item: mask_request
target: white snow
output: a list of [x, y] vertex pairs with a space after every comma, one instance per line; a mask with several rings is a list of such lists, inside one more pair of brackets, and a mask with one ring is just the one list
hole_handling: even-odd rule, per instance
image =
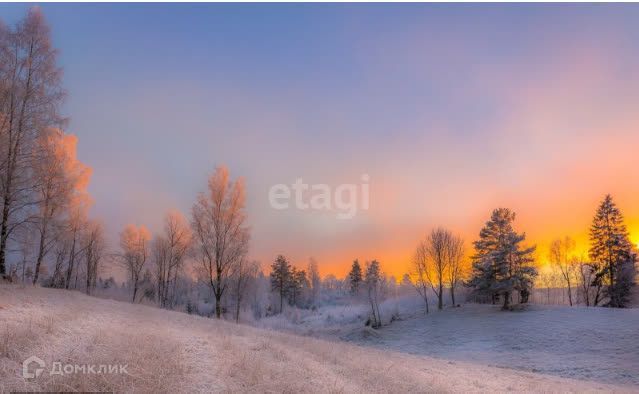
[[[336, 338], [360, 345], [449, 360], [468, 361], [478, 364], [601, 382], [639, 386], [639, 309], [622, 309], [537, 305], [528, 305], [524, 311], [502, 312], [499, 306], [466, 304], [459, 308], [447, 308], [439, 312], [432, 305], [430, 314], [424, 315], [421, 300], [413, 297], [386, 300], [382, 305], [382, 315], [385, 325], [379, 330], [366, 329], [363, 325], [370, 307], [364, 304], [359, 305], [323, 307], [314, 312], [297, 310], [289, 311], [283, 316], [274, 316], [257, 323], [261, 326], [305, 335]], [[399, 316], [399, 320], [389, 321], [393, 315]]]
[[[95, 298], [71, 291], [0, 285], [0, 392], [49, 390], [53, 391], [186, 392], [356, 392], [501, 392], [505, 391], [584, 392], [590, 391], [623, 392], [637, 391], [635, 386], [618, 386], [485, 366], [478, 363], [442, 360], [402, 353], [403, 347], [392, 350], [381, 350], [366, 346], [359, 346], [336, 340], [328, 341], [219, 321], [151, 307]], [[22, 361], [31, 356], [41, 357], [49, 367], [54, 362], [85, 364], [128, 364], [128, 374], [116, 375], [102, 374], [42, 375], [34, 380], [21, 377]], [[416, 327], [429, 324], [422, 318], [393, 323], [386, 329], [374, 332], [376, 346], [392, 346], [403, 329], [406, 337], [425, 333]], [[476, 349], [493, 349], [495, 339], [489, 334], [484, 341], [478, 333]], [[443, 342], [446, 324], [439, 324], [445, 316], [444, 312], [430, 325], [430, 330], [440, 327], [437, 341]], [[480, 315], [491, 318], [492, 312], [479, 311]], [[415, 344], [421, 346], [423, 338], [414, 338]], [[406, 339], [398, 342], [406, 346], [410, 344]], [[467, 345], [471, 339], [458, 339]], [[465, 319], [462, 311], [456, 319]], [[466, 327], [472, 338], [473, 330]]]
[[377, 336], [370, 338], [352, 337], [353, 342], [413, 354], [427, 355], [445, 359], [470, 361], [475, 363], [522, 370], [573, 378], [639, 386], [639, 309], [625, 309], [549, 306], [530, 306], [526, 311], [504, 312], [493, 306], [468, 304], [461, 307], [432, 312], [427, 316], [420, 315], [404, 320], [396, 321], [379, 331]]

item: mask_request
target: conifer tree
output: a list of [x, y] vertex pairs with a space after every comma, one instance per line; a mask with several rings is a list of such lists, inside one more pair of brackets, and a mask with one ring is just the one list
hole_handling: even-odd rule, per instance
[[352, 295], [357, 295], [358, 291], [359, 291], [359, 287], [362, 281], [362, 272], [361, 267], [357, 259], [353, 262], [351, 271], [349, 273], [350, 291]]
[[302, 300], [303, 291], [309, 287], [309, 283], [305, 271], [294, 267], [291, 269], [290, 276], [288, 293], [289, 295], [289, 303], [294, 306], [299, 305]]
[[[625, 226], [623, 220], [623, 216], [608, 193], [598, 208], [590, 229], [590, 245], [589, 255], [595, 271], [595, 278], [592, 285], [599, 287], [606, 286], [605, 293], [608, 298], [607, 306], [616, 307], [622, 307], [627, 304], [631, 287], [634, 283], [636, 257]], [[600, 301], [597, 297], [594, 301], [596, 305]]]
[[270, 275], [272, 291], [277, 292], [280, 297], [280, 314], [282, 311], [284, 298], [288, 295], [290, 287], [291, 275], [291, 268], [290, 264], [283, 255], [279, 255], [271, 266], [272, 270]]
[[514, 291], [519, 291], [521, 301], [526, 302], [532, 286], [533, 280], [537, 273], [536, 269], [532, 266], [534, 260], [532, 255], [536, 247], [524, 248], [521, 244], [526, 235], [516, 233], [513, 227], [513, 222], [516, 214], [507, 208], [500, 208], [493, 211], [490, 219], [481, 230], [479, 240], [474, 242], [475, 252], [473, 259], [473, 277], [470, 282], [476, 292], [489, 294], [495, 303], [496, 297], [503, 297], [503, 309], [509, 309], [511, 296]]

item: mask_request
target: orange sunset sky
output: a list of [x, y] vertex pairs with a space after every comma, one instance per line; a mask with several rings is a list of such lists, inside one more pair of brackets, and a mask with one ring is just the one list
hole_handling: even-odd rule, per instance
[[[104, 220], [113, 246], [126, 223], [144, 224], [153, 232], [160, 231], [164, 213], [175, 208], [188, 215], [197, 193], [205, 189], [207, 177], [217, 165], [226, 164], [232, 175], [246, 178], [247, 212], [252, 229], [250, 255], [267, 267], [280, 252], [297, 265], [305, 266], [312, 255], [319, 263], [321, 274], [345, 275], [353, 259], [378, 259], [387, 273], [400, 277], [406, 272], [416, 243], [435, 226], [444, 226], [463, 236], [469, 248], [494, 207], [509, 207], [517, 213], [516, 228], [527, 233], [527, 243], [538, 245], [538, 261], [544, 263], [549, 242], [555, 237], [574, 236], [581, 251], [587, 251], [588, 229], [598, 203], [610, 192], [624, 214], [633, 242], [639, 242], [639, 33], [639, 7], [630, 4], [586, 5], [382, 4], [363, 7], [346, 4], [318, 5], [203, 5], [196, 10], [187, 5], [98, 5], [92, 7], [46, 4], [41, 6], [51, 26], [70, 95], [64, 109], [72, 119], [67, 131], [78, 136], [78, 158], [93, 169], [89, 191], [94, 202], [91, 214]], [[349, 220], [336, 219], [334, 212], [271, 209], [267, 195], [274, 184], [292, 184], [298, 177], [311, 184], [359, 183], [362, 173], [370, 176], [370, 208]], [[8, 24], [23, 15], [27, 4], [0, 7]]]

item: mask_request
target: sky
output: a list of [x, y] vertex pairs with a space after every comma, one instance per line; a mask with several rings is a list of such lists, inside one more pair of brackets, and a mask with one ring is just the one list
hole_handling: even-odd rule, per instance
[[[435, 226], [444, 226], [463, 236], [469, 249], [494, 207], [509, 207], [517, 213], [516, 228], [527, 234], [527, 243], [538, 245], [538, 260], [543, 263], [551, 239], [568, 235], [576, 237], [580, 250], [587, 250], [587, 234], [596, 206], [610, 192], [624, 214], [633, 242], [639, 242], [639, 29], [639, 5], [475, 4], [45, 4], [40, 5], [51, 27], [69, 96], [62, 110], [71, 120], [67, 131], [78, 136], [78, 158], [94, 170], [89, 188], [93, 201], [91, 215], [103, 219], [115, 248], [118, 233], [130, 222], [160, 232], [164, 214], [176, 208], [188, 216], [198, 192], [204, 191], [208, 175], [219, 165], [227, 165], [233, 177], [244, 177], [247, 190], [247, 213], [251, 231], [250, 255], [266, 266], [280, 253], [302, 267], [314, 256], [322, 274], [345, 275], [353, 259], [378, 259], [387, 273], [400, 277], [407, 269], [416, 244]], [[273, 210], [268, 193], [274, 184], [292, 184], [299, 178], [310, 184], [327, 184], [333, 191], [341, 184], [362, 184], [362, 175], [368, 175], [369, 207], [348, 220], [337, 218], [335, 210]], [[0, 18], [11, 25], [23, 16], [30, 4], [0, 4]]]

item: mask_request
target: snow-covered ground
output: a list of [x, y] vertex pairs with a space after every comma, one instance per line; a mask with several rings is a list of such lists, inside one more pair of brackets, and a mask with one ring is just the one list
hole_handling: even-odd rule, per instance
[[[145, 306], [94, 298], [70, 291], [0, 285], [0, 391], [73, 390], [93, 391], [196, 392], [399, 392], [557, 391], [568, 392], [601, 391], [633, 392], [634, 387], [608, 385], [491, 367], [458, 361], [449, 361], [350, 344], [342, 341], [328, 341], [219, 321]], [[22, 377], [22, 361], [35, 355], [44, 360], [48, 369], [56, 362], [81, 365], [127, 365], [128, 374], [102, 374], [82, 373], [51, 375], [46, 371], [34, 380]]]
[[526, 311], [504, 313], [499, 307], [469, 304], [462, 307], [432, 312], [427, 316], [417, 316], [395, 322], [379, 331], [375, 336], [359, 335], [356, 331], [348, 337], [355, 343], [407, 353], [425, 355], [452, 360], [463, 360], [482, 364], [574, 378], [639, 386], [639, 309], [621, 309], [551, 306], [532, 306]]
[[440, 312], [432, 307], [429, 315], [424, 314], [420, 300], [412, 297], [392, 299], [382, 304], [382, 315], [386, 325], [377, 331], [363, 327], [369, 307], [365, 305], [322, 307], [317, 311], [288, 311], [283, 317], [275, 316], [262, 320], [259, 325], [305, 335], [337, 338], [359, 345], [450, 360], [467, 361], [479, 364], [567, 377], [639, 387], [639, 309], [622, 309], [529, 305], [524, 311], [502, 312], [499, 306], [466, 304], [459, 308], [449, 308]]

